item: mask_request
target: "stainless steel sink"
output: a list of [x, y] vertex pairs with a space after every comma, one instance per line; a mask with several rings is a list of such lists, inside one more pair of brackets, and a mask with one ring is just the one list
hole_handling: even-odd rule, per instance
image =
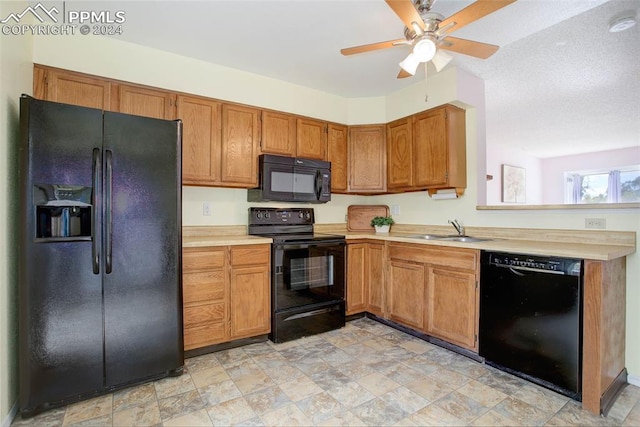
[[443, 235], [423, 234], [421, 235], [416, 235], [406, 236], [410, 238], [429, 240], [437, 240], [447, 238], [447, 236]]
[[442, 240], [459, 242], [472, 243], [476, 242], [489, 241], [493, 239], [483, 238], [479, 238], [468, 236], [453, 236], [451, 237], [446, 237], [439, 239]]

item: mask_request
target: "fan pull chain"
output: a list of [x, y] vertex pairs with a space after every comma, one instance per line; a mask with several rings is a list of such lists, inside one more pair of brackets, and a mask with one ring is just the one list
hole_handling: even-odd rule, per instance
[[428, 80], [427, 75], [428, 65], [428, 61], [426, 62], [424, 62], [425, 78], [425, 103], [428, 103]]

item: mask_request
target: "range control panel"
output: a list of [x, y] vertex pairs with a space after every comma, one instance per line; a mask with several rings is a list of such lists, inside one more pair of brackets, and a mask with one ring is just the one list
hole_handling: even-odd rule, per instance
[[253, 207], [249, 209], [249, 217], [248, 221], [249, 225], [314, 225], [314, 212], [313, 208], [259, 208]]
[[491, 265], [547, 272], [559, 274], [579, 275], [581, 268], [581, 264], [580, 260], [563, 258], [542, 257], [537, 257], [528, 255], [512, 254], [496, 253], [492, 253], [489, 261]]

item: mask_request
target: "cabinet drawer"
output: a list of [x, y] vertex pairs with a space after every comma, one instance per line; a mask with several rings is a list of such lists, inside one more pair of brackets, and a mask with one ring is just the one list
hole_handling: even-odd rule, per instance
[[225, 259], [225, 250], [216, 250], [212, 251], [183, 251], [183, 271], [188, 272], [208, 270], [223, 268]]
[[184, 307], [183, 312], [183, 324], [185, 328], [203, 323], [218, 322], [224, 321], [225, 317], [225, 302], [219, 302], [217, 303], [213, 303]]
[[209, 300], [220, 300], [224, 299], [225, 283], [224, 270], [217, 270], [217, 271], [194, 273], [187, 273], [183, 274], [183, 302], [186, 304], [194, 302], [199, 302]]
[[262, 265], [266, 264], [270, 265], [271, 257], [270, 253], [271, 251], [270, 245], [246, 245], [241, 246], [236, 246], [231, 248], [231, 266], [254, 265]]
[[225, 327], [225, 322], [219, 322], [217, 323], [211, 323], [194, 327], [184, 328], [184, 349], [189, 350], [209, 345], [217, 344], [226, 340]]
[[470, 249], [462, 249], [430, 246], [424, 245], [413, 245], [391, 244], [389, 247], [389, 258], [415, 262], [425, 264], [445, 266], [459, 269], [472, 270], [477, 270], [478, 257], [479, 251]]

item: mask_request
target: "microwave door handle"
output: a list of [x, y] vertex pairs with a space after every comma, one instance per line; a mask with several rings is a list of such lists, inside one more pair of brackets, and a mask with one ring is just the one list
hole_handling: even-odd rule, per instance
[[319, 170], [316, 171], [315, 187], [316, 199], [319, 200], [321, 196], [322, 190], [322, 172]]

